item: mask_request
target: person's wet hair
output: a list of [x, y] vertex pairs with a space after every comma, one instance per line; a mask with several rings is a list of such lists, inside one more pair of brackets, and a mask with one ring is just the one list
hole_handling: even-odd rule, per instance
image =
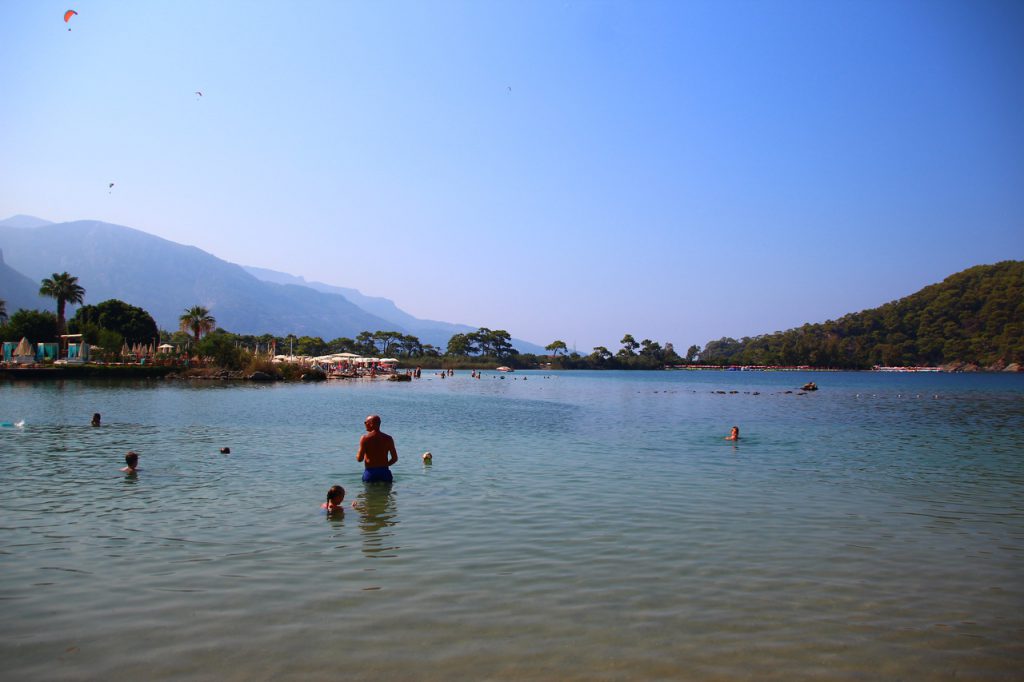
[[345, 490], [342, 486], [338, 485], [333, 485], [327, 493], [327, 502], [332, 502], [334, 498], [340, 495], [343, 501], [345, 494]]

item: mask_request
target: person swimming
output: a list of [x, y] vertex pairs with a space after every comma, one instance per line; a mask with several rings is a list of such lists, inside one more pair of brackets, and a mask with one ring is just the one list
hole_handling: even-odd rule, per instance
[[326, 510], [327, 514], [338, 513], [343, 513], [344, 509], [343, 504], [346, 490], [341, 485], [334, 485], [328, 490], [325, 503], [321, 505], [322, 509]]
[[139, 455], [133, 451], [129, 451], [125, 456], [125, 461], [127, 466], [123, 467], [121, 471], [127, 474], [135, 474], [139, 469], [138, 465]]
[[737, 441], [740, 439], [739, 428], [738, 426], [733, 426], [729, 436], [725, 437], [725, 440], [733, 441]]
[[96, 427], [101, 426], [101, 413], [94, 413], [91, 420], [91, 426]]

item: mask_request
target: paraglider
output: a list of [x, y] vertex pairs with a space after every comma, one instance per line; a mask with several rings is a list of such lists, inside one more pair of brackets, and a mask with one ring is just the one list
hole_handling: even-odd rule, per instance
[[[64, 20], [66, 24], [70, 21], [71, 17], [79, 14], [74, 10], [68, 9], [64, 14]], [[70, 25], [67, 30], [69, 31], [71, 30]]]
[[112, 193], [112, 188], [114, 187], [115, 183], [111, 182], [108, 187], [108, 194]]
[[200, 91], [195, 91], [195, 93], [197, 96], [198, 97], [202, 97], [203, 95], [204, 94]]

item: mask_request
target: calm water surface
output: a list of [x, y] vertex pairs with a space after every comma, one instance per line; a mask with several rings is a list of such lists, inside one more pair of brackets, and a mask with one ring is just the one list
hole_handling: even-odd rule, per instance
[[[0, 428], [0, 678], [11, 679], [796, 680], [1021, 680], [1024, 645], [1024, 376], [683, 372], [526, 373], [481, 379], [427, 377], [411, 384], [359, 382], [275, 386], [87, 383], [0, 384], [0, 421], [26, 424]], [[393, 487], [363, 486], [354, 453], [364, 416], [379, 412], [400, 453]], [[363, 507], [334, 520], [318, 509], [328, 487], [339, 482]], [[133, 478], [119, 472], [128, 448], [141, 453], [141, 472]], [[744, 437], [736, 446], [722, 439], [735, 423]], [[810, 379], [822, 389], [804, 396], [794, 389]], [[91, 413], [103, 413], [103, 427], [89, 427]], [[419, 462], [425, 449], [435, 454], [432, 466]]]

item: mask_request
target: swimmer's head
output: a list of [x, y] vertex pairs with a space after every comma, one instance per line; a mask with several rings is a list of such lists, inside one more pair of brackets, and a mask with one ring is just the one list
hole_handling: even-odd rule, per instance
[[137, 453], [133, 451], [129, 451], [125, 456], [125, 461], [128, 466], [133, 468], [137, 467], [139, 456]]
[[345, 489], [339, 485], [334, 485], [329, 490], [327, 494], [327, 502], [332, 503], [337, 506], [343, 502], [345, 495]]
[[381, 423], [381, 419], [379, 415], [370, 415], [364, 420], [364, 424], [367, 430], [370, 431], [378, 430]]
[[731, 436], [735, 438], [739, 438], [739, 427], [737, 426], [733, 426], [731, 430]]
[[424, 462], [431, 462], [432, 460], [432, 453], [428, 451], [424, 453], [423, 452], [422, 459]]
[[92, 417], [91, 424], [94, 426], [99, 426], [101, 422], [101, 414], [99, 413], [94, 413]]
[[229, 447], [224, 447], [220, 448], [220, 453], [223, 454], [230, 454], [230, 452], [231, 452]]

